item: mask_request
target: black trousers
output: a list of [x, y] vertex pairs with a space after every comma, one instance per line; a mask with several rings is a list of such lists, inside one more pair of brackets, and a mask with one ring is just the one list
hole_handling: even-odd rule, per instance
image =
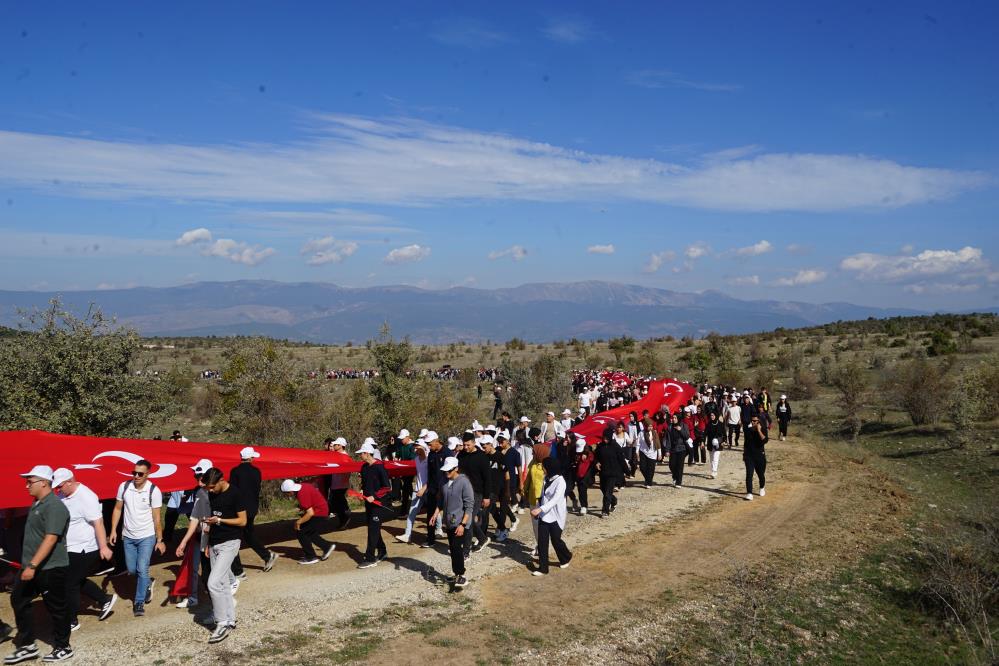
[[787, 436], [788, 427], [789, 421], [787, 420], [778, 419], [779, 435], [785, 437]]
[[11, 596], [11, 603], [16, 619], [17, 633], [14, 639], [14, 646], [21, 647], [32, 644], [35, 639], [33, 620], [32, 603], [35, 597], [41, 595], [52, 620], [53, 632], [53, 648], [56, 650], [70, 646], [70, 627], [66, 604], [67, 587], [66, 582], [68, 566], [44, 570], [38, 570], [32, 580], [28, 581], [17, 578]]
[[375, 559], [376, 554], [380, 556], [387, 556], [387, 548], [381, 533], [382, 521], [389, 510], [366, 501], [367, 543], [364, 558], [369, 561]]
[[479, 493], [474, 493], [472, 523], [472, 528], [464, 530], [464, 555], [466, 559], [470, 555], [472, 543], [473, 535], [478, 542], [483, 542], [486, 536], [485, 532], [482, 528], [482, 522], [483, 514], [485, 514], [486, 524], [488, 524], [488, 508], [483, 509], [482, 505], [483, 497]]
[[[254, 521], [257, 513], [247, 513], [247, 521], [242, 531], [244, 543], [248, 546], [266, 563], [270, 556], [270, 551], [263, 545], [255, 534], [254, 527]], [[230, 570], [235, 574], [240, 576], [243, 572], [243, 566], [238, 551], [233, 561]]]
[[351, 513], [347, 499], [347, 488], [340, 489], [331, 489], [329, 497], [330, 503], [330, 509], [332, 513], [336, 515], [339, 521], [338, 528], [342, 528], [346, 524], [350, 517]]
[[742, 426], [740, 422], [739, 424], [727, 424], [728, 444], [731, 448], [733, 445], [738, 446], [741, 432], [742, 432]]
[[589, 483], [589, 478], [584, 476], [584, 478], [578, 478], [574, 481], [577, 488], [579, 501], [582, 507], [588, 507], [588, 498], [587, 494]]
[[682, 484], [684, 468], [684, 452], [671, 452], [669, 458], [669, 466], [674, 483], [678, 484]]
[[430, 520], [437, 507], [437, 492], [428, 489], [424, 495], [424, 507], [426, 511], [427, 529], [427, 543], [432, 544], [436, 543], [436, 526]]
[[759, 479], [759, 486], [761, 489], [765, 487], [765, 474], [767, 462], [764, 451], [750, 451], [746, 450], [743, 457], [746, 470], [746, 493], [751, 495], [753, 487], [753, 476], [755, 472]]
[[456, 528], [447, 527], [446, 530], [451, 560], [452, 572], [457, 576], [463, 576], [465, 573], [465, 555], [464, 551], [465, 535], [471, 530], [465, 529], [463, 536], [456, 536]]
[[574, 490], [574, 473], [571, 469], [564, 477], [566, 485], [565, 497], [572, 502], [574, 508], [579, 504]]
[[644, 485], [652, 485], [655, 472], [656, 460], [649, 457], [643, 454], [639, 454], [639, 464], [643, 479]]
[[610, 512], [612, 508], [616, 506], [617, 502], [614, 492], [618, 482], [618, 478], [614, 476], [600, 476], [600, 487], [603, 495], [602, 512], [606, 514]]
[[572, 554], [562, 538], [563, 529], [555, 522], [550, 523], [538, 520], [538, 542], [539, 570], [545, 573], [549, 572], [549, 541], [554, 548], [560, 564], [566, 564], [571, 560]]
[[164, 518], [163, 537], [164, 544], [170, 545], [172, 544], [176, 525], [179, 515], [179, 511], [177, 508], [167, 507]]
[[66, 574], [66, 613], [70, 624], [76, 623], [81, 593], [86, 595], [101, 607], [108, 601], [108, 595], [95, 583], [88, 578], [100, 558], [99, 550], [88, 552], [69, 552], [69, 564]]
[[309, 520], [302, 524], [297, 531], [297, 537], [306, 558], [311, 560], [317, 556], [312, 546], [314, 546], [320, 549], [321, 556], [332, 544], [321, 536], [322, 533], [330, 529], [330, 522], [328, 517], [315, 515]]
[[413, 492], [413, 476], [402, 477], [401, 490], [401, 509], [400, 513], [407, 516], [411, 505], [411, 500]]

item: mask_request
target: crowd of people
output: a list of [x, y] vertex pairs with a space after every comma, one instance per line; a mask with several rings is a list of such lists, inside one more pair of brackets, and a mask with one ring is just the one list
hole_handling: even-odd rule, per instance
[[[784, 440], [792, 414], [786, 395], [772, 403], [768, 391], [701, 385], [688, 403], [671, 413], [665, 405], [654, 413], [632, 411], [627, 418], [611, 422], [592, 442], [572, 429], [603, 406], [629, 404], [648, 391], [648, 378], [582, 371], [573, 374], [577, 405], [545, 413], [538, 421], [501, 412], [493, 425], [474, 422], [464, 432], [445, 437], [426, 427], [415, 435], [405, 428], [381, 448], [369, 437], [354, 452], [362, 460], [358, 485], [345, 473], [310, 479], [284, 479], [280, 490], [298, 503], [299, 515], [292, 525], [301, 549], [300, 566], [315, 565], [332, 557], [337, 547], [324, 536], [352, 525], [351, 496], [362, 506], [367, 539], [359, 569], [373, 568], [390, 556], [383, 528], [388, 521], [404, 519], [405, 529], [394, 541], [426, 548], [447, 547], [451, 568], [450, 583], [457, 591], [468, 585], [467, 562], [492, 542], [506, 543], [529, 518], [531, 535], [517, 540], [532, 547], [530, 573], [538, 577], [571, 565], [573, 554], [564, 536], [568, 512], [609, 518], [619, 505], [619, 490], [629, 485], [650, 489], [661, 466], [668, 467], [671, 487], [683, 489], [685, 469], [710, 464], [709, 478], [717, 478], [722, 449], [741, 449], [746, 473], [746, 500], [766, 496], [766, 446], [773, 421]], [[240, 451], [241, 463], [227, 472], [204, 458], [192, 467], [192, 489], [168, 494], [164, 522], [164, 496], [149, 478], [151, 463], [140, 459], [103, 511], [98, 497], [67, 469], [38, 465], [21, 475], [33, 500], [25, 522], [19, 564], [4, 560], [16, 567], [11, 598], [17, 629], [0, 622], [0, 642], [13, 638], [15, 651], [3, 661], [8, 665], [39, 658], [30, 605], [40, 595], [53, 623], [53, 649], [42, 661], [61, 661], [73, 657], [70, 634], [78, 628], [81, 597], [93, 602], [100, 622], [111, 616], [119, 597], [89, 580], [94, 575], [128, 575], [136, 580], [131, 608], [133, 616], [142, 617], [155, 592], [148, 568], [154, 552], [183, 558], [180, 576], [170, 589], [175, 607], [189, 610], [211, 629], [209, 643], [223, 642], [236, 626], [236, 593], [246, 576], [240, 558], [241, 545], [248, 545], [269, 572], [279, 557], [261, 543], [253, 531], [261, 493], [261, 474], [253, 462], [261, 454], [247, 446]], [[384, 460], [413, 461], [414, 475], [390, 478]], [[327, 450], [349, 454], [349, 443], [342, 436], [325, 440]], [[178, 515], [188, 516], [187, 528], [176, 542], [175, 527]], [[599, 507], [590, 506], [590, 490], [600, 492]], [[211, 601], [210, 615], [203, 603], [202, 585]], [[113, 565], [120, 552], [124, 568]], [[177, 430], [171, 439], [187, 441]]]

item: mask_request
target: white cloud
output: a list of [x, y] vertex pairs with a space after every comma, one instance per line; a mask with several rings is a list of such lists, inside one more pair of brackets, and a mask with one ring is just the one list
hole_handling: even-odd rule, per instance
[[970, 283], [960, 284], [943, 282], [945, 283], [922, 283], [907, 285], [902, 290], [915, 294], [936, 294], [959, 293], [968, 293], [976, 291], [981, 288], [981, 284]]
[[760, 284], [760, 279], [758, 275], [751, 275], [749, 276], [732, 277], [727, 280], [728, 284], [735, 286], [756, 286]]
[[487, 256], [489, 260], [494, 260], [508, 256], [514, 260], [519, 261], [526, 257], [528, 253], [524, 247], [520, 245], [514, 245], [506, 249], [490, 252]]
[[301, 255], [308, 255], [307, 264], [312, 265], [323, 265], [329, 263], [339, 263], [356, 252], [359, 247], [358, 242], [338, 240], [331, 236], [327, 236], [322, 238], [312, 239], [305, 243], [301, 250]]
[[841, 261], [840, 268], [853, 273], [862, 281], [905, 285], [904, 290], [915, 294], [936, 293], [961, 293], [975, 291], [984, 284], [992, 282], [995, 274], [991, 263], [984, 257], [981, 248], [966, 246], [958, 250], [926, 250], [917, 254], [884, 255], [873, 253], [860, 253], [848, 256]]
[[198, 245], [202, 255], [222, 258], [249, 266], [255, 266], [277, 252], [272, 248], [265, 248], [232, 239], [224, 238], [213, 239], [213, 235], [207, 228], [197, 228], [183, 233], [175, 242], [178, 246]]
[[688, 79], [673, 71], [661, 69], [645, 69], [633, 72], [627, 76], [627, 82], [632, 85], [652, 89], [657, 89], [674, 87], [687, 88], [711, 92], [734, 92], [742, 89], [742, 85], [725, 83], [713, 83]]
[[589, 153], [507, 135], [432, 124], [408, 118], [382, 119], [329, 114], [315, 116], [310, 135], [284, 144], [233, 144], [195, 145], [143, 143], [0, 131], [0, 185], [32, 188], [61, 196], [135, 198], [153, 197], [185, 201], [316, 204], [346, 203], [412, 205], [475, 200], [563, 201], [630, 200], [710, 209], [756, 211], [827, 211], [857, 208], [893, 208], [946, 198], [991, 181], [980, 173], [906, 166], [887, 160], [855, 155], [791, 154], [762, 154], [681, 164], [626, 156]]
[[823, 281], [828, 276], [825, 271], [814, 269], [805, 269], [797, 272], [794, 276], [787, 278], [781, 278], [774, 281], [773, 285], [780, 287], [793, 287], [811, 285]]
[[592, 245], [587, 248], [587, 252], [591, 254], [602, 254], [609, 255], [615, 253], [615, 246], [612, 244], [606, 244], [604, 245], [599, 244], [595, 245]]
[[417, 244], [412, 244], [399, 248], [393, 249], [384, 257], [383, 262], [387, 264], [401, 264], [421, 261], [429, 256], [431, 252], [431, 248]]
[[643, 272], [650, 273], [656, 272], [661, 268], [663, 264], [674, 260], [676, 256], [675, 252], [669, 250], [651, 254], [647, 263], [643, 268]]
[[766, 240], [762, 240], [752, 245], [740, 248], [734, 251], [737, 256], [756, 256], [768, 253], [773, 250], [772, 244]]
[[575, 44], [585, 41], [591, 37], [593, 33], [589, 23], [581, 18], [565, 17], [550, 20], [547, 26], [542, 29], [542, 33], [547, 37], [553, 41], [568, 44]]
[[905, 244], [900, 248], [900, 252], [903, 254], [911, 254], [914, 250], [914, 246], [911, 244]]
[[176, 241], [177, 246], [184, 246], [204, 242], [210, 242], [212, 239], [212, 234], [207, 228], [198, 228], [184, 232]]
[[710, 246], [702, 241], [697, 241], [686, 248], [684, 252], [684, 256], [691, 260], [697, 259], [705, 256], [709, 254], [711, 250]]

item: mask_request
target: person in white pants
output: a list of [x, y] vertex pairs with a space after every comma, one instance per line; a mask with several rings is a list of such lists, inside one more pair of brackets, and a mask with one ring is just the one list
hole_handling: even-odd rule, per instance
[[226, 481], [220, 468], [212, 467], [201, 478], [209, 495], [212, 515], [204, 521], [209, 527], [207, 554], [211, 562], [211, 571], [207, 585], [212, 600], [215, 628], [208, 642], [217, 643], [225, 639], [236, 624], [236, 617], [233, 585], [236, 579], [231, 570], [231, 565], [239, 551], [242, 535], [242, 528], [246, 525], [247, 515], [245, 504], [239, 492]]

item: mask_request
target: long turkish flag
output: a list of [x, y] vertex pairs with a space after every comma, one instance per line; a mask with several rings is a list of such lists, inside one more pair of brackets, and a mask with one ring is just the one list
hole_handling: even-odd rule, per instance
[[[205, 457], [227, 474], [240, 462], [240, 451], [244, 445], [96, 437], [66, 435], [31, 430], [27, 431], [0, 431], [0, 508], [27, 507], [33, 502], [20, 475], [36, 465], [48, 465], [53, 468], [65, 467], [102, 499], [114, 498], [121, 482], [132, 478], [132, 470], [136, 461], [144, 458], [152, 463], [150, 479], [164, 493], [194, 487], [192, 466]], [[252, 462], [261, 472], [263, 479], [294, 478], [360, 471], [362, 462], [345, 454], [319, 450], [262, 446], [253, 448], [261, 455]], [[385, 461], [390, 476], [413, 475], [415, 467], [413, 461]]]
[[635, 411], [641, 419], [643, 410], [648, 410], [650, 415], [654, 415], [663, 405], [667, 405], [671, 413], [688, 403], [695, 394], [695, 387], [675, 379], [659, 379], [649, 382], [647, 395], [637, 401], [592, 415], [569, 430], [583, 436], [591, 443], [596, 443], [607, 426], [619, 420], [627, 422], [630, 412]]

